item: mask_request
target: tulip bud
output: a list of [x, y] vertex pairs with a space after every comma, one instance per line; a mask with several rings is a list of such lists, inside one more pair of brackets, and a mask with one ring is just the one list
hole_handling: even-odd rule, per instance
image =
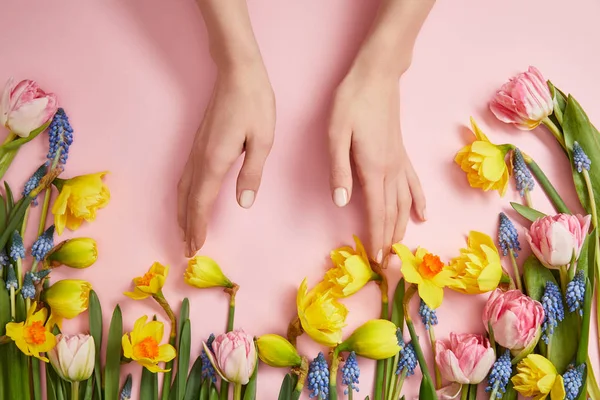
[[237, 384], [246, 385], [249, 381], [255, 369], [257, 360], [256, 348], [252, 337], [241, 330], [236, 330], [217, 336], [213, 342], [211, 350], [206, 343], [203, 343], [204, 349], [211, 363], [217, 372], [224, 380]]
[[272, 367], [292, 367], [301, 365], [302, 360], [295, 347], [287, 340], [279, 335], [271, 334], [266, 334], [256, 339], [256, 343], [259, 358], [266, 364]]
[[337, 347], [341, 351], [353, 351], [360, 356], [376, 360], [380, 360], [389, 358], [399, 353], [401, 348], [398, 342], [397, 331], [397, 326], [390, 321], [381, 319], [368, 321], [364, 324], [355, 330], [350, 337]]
[[91, 336], [82, 334], [74, 335], [66, 335], [60, 334], [56, 336], [57, 342], [56, 346], [48, 352], [48, 357], [55, 370], [62, 379], [72, 382], [78, 382], [86, 380], [90, 377], [93, 371], [95, 362], [95, 349], [94, 340]]
[[75, 238], [73, 239], [65, 240], [53, 248], [46, 258], [45, 263], [53, 268], [63, 265], [73, 268], [81, 269], [86, 268], [94, 264], [98, 258], [97, 245], [95, 240], [90, 238]]

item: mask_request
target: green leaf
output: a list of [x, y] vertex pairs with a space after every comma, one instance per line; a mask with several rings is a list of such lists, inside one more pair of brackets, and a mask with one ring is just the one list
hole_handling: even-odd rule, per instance
[[85, 386], [85, 390], [83, 394], [83, 400], [92, 400], [94, 391], [94, 378], [93, 373], [92, 375], [89, 379], [84, 382]]
[[576, 140], [590, 159], [591, 163], [589, 173], [595, 199], [600, 199], [600, 134], [597, 130], [591, 123], [587, 115], [580, 105], [573, 97], [569, 95], [566, 106], [563, 118], [563, 129], [565, 138], [565, 142], [569, 155], [575, 187], [580, 201], [589, 214], [591, 214], [591, 208], [586, 186], [583, 175], [578, 172], [573, 164], [572, 155], [573, 144]]
[[419, 400], [437, 400], [437, 395], [434, 389], [432, 384], [427, 377], [428, 376], [423, 376], [421, 382], [419, 392]]
[[16, 322], [18, 322], [25, 321], [27, 314], [26, 306], [25, 301], [21, 295], [16, 295], [15, 298], [16, 318]]
[[287, 373], [289, 374], [286, 374], [282, 382], [279, 393], [278, 400], [289, 400], [291, 399], [292, 387], [292, 378], [291, 373]]
[[256, 400], [257, 382], [258, 368], [258, 364], [257, 362], [253, 373], [247, 385], [245, 386], [244, 391], [243, 400]]
[[7, 323], [11, 321], [10, 308], [10, 293], [6, 288], [6, 284], [0, 273], [0, 336], [5, 335], [5, 327]]
[[[202, 361], [201, 357], [197, 357], [193, 365], [187, 378], [186, 388], [185, 393], [184, 400], [198, 400], [198, 393], [200, 393], [202, 381], [201, 377]], [[208, 389], [206, 392], [208, 396]]]
[[506, 391], [503, 396], [501, 400], [517, 400], [518, 396], [518, 393], [514, 390], [514, 386], [511, 380], [509, 380]]
[[542, 218], [546, 216], [546, 214], [534, 209], [519, 203], [511, 202], [511, 205], [515, 211], [525, 218], [532, 222], [533, 222], [539, 218]]
[[106, 352], [106, 360], [104, 376], [105, 392], [105, 399], [118, 399], [119, 393], [119, 385], [120, 365], [122, 349], [121, 344], [123, 334], [122, 319], [122, 314], [119, 305], [117, 305], [114, 310], [110, 324]]
[[0, 249], [4, 248], [8, 242], [12, 235], [14, 231], [18, 229], [21, 225], [26, 211], [30, 204], [32, 200], [28, 195], [20, 200], [12, 211], [12, 216], [10, 216], [5, 229], [0, 236]]
[[8, 183], [5, 180], [4, 184], [5, 190], [6, 202], [8, 214], [11, 212], [14, 206], [14, 197], [11, 189]]
[[178, 350], [177, 361], [178, 363], [175, 384], [176, 382], [176, 400], [183, 400], [185, 394], [186, 384], [186, 380], [189, 368], [191, 341], [191, 333], [190, 320], [186, 319], [182, 326]]
[[200, 390], [200, 395], [199, 400], [208, 400], [212, 385], [210, 380], [206, 379], [203, 383]]
[[7, 221], [7, 216], [8, 214], [6, 208], [6, 203], [4, 198], [1, 194], [0, 197], [0, 232], [4, 231]]
[[395, 290], [393, 299], [391, 317], [391, 321], [402, 330], [404, 326], [404, 312], [403, 305], [405, 289], [405, 282], [403, 277], [398, 283]]
[[29, 357], [31, 364], [32, 381], [33, 395], [33, 400], [42, 400], [41, 386], [40, 367], [40, 360], [33, 357]]
[[543, 295], [547, 281], [550, 281], [556, 284], [558, 284], [550, 270], [543, 266], [539, 260], [534, 255], [530, 255], [525, 262], [523, 266], [523, 277], [525, 286], [528, 296], [535, 300], [540, 301]]
[[579, 365], [587, 361], [589, 349], [589, 338], [591, 317], [592, 309], [591, 309], [593, 294], [593, 287], [589, 278], [587, 278], [585, 284], [585, 293], [583, 310], [585, 310], [581, 324], [581, 335], [577, 352], [576, 360], [576, 364]]
[[219, 398], [219, 393], [217, 390], [216, 386], [213, 384], [212, 384], [210, 389], [209, 400], [218, 400]]
[[4, 145], [0, 146], [0, 149], [3, 151], [14, 150], [20, 148], [24, 144], [32, 140], [45, 130], [51, 124], [52, 118], [49, 121], [40, 127], [30, 132], [30, 133], [27, 137], [23, 137], [18, 139], [15, 139], [8, 143]]
[[95, 291], [91, 290], [89, 294], [88, 306], [89, 324], [90, 333], [94, 340], [95, 348], [95, 361], [94, 378], [95, 382], [94, 386], [97, 399], [102, 399], [102, 394], [101, 357], [102, 331], [103, 331], [103, 320], [101, 304]]
[[177, 330], [179, 337], [181, 337], [183, 325], [183, 322], [189, 319], [189, 302], [188, 298], [184, 298], [181, 305], [179, 318], [177, 321]]
[[157, 400], [158, 398], [158, 378], [157, 374], [150, 371], [144, 367], [142, 369], [142, 375], [140, 383], [140, 399]]

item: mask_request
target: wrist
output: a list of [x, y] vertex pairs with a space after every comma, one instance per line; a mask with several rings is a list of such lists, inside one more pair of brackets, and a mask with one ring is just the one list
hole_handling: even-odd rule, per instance
[[361, 71], [362, 75], [373, 75], [396, 79], [399, 79], [410, 67], [412, 60], [412, 46], [408, 43], [402, 43], [383, 34], [370, 36], [362, 45], [353, 63], [352, 69]]

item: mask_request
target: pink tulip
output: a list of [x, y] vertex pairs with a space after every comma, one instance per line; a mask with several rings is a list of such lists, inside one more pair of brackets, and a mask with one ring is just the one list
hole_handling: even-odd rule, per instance
[[90, 377], [93, 371], [95, 363], [95, 346], [93, 337], [84, 334], [72, 335], [67, 335], [59, 334], [56, 338], [57, 342], [56, 346], [48, 352], [48, 357], [54, 369], [62, 379], [72, 382], [78, 382], [86, 380]]
[[[436, 390], [436, 393], [438, 400], [452, 400], [457, 399], [460, 397], [462, 389], [462, 385], [458, 383], [453, 382], [445, 386], [440, 389]], [[420, 396], [415, 396], [413, 400], [420, 400]]]
[[0, 123], [6, 127], [15, 134], [21, 137], [28, 137], [31, 132], [40, 127], [50, 120], [56, 112], [58, 105], [56, 96], [51, 93], [46, 93], [40, 88], [36, 82], [29, 80], [24, 80], [20, 82], [15, 86], [12, 78], [10, 78], [6, 85], [0, 101]]
[[546, 118], [553, 113], [553, 99], [546, 81], [539, 71], [534, 67], [529, 67], [528, 71], [520, 74], [512, 78], [498, 90], [490, 103], [490, 108], [496, 117], [503, 122], [513, 124], [518, 128], [522, 130], [530, 130], [535, 128]]
[[553, 216], [547, 216], [539, 219], [534, 222], [526, 233], [527, 239], [533, 252], [540, 262], [548, 268], [556, 269], [568, 265], [573, 257], [578, 258], [585, 238], [588, 232], [591, 221], [591, 215], [584, 216], [578, 215], [558, 214]]
[[257, 354], [253, 338], [240, 329], [217, 336], [212, 344], [212, 352], [206, 343], [204, 343], [204, 348], [213, 366], [222, 378], [232, 383], [244, 385], [248, 383], [250, 378], [254, 371], [257, 361]]
[[483, 311], [483, 322], [488, 332], [490, 325], [494, 333], [495, 341], [505, 348], [509, 349], [515, 354], [524, 349], [536, 344], [539, 338], [541, 331], [541, 327], [544, 317], [544, 311], [542, 306], [539, 302], [534, 300], [517, 290], [512, 290], [505, 292], [497, 288], [490, 296]]
[[461, 334], [451, 333], [448, 341], [440, 340], [436, 342], [436, 359], [442, 376], [448, 381], [463, 384], [479, 384], [487, 375], [495, 361], [495, 354], [494, 350], [491, 346], [489, 340], [482, 335], [474, 334]]

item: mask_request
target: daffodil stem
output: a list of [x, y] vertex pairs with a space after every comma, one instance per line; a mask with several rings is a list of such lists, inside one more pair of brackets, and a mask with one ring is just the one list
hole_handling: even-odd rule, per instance
[[227, 332], [228, 332], [232, 331], [234, 327], [235, 309], [235, 294], [232, 294], [230, 297], [229, 311], [228, 313]]
[[522, 281], [518, 265], [515, 257], [514, 252], [511, 248], [509, 251], [509, 255], [511, 260], [512, 268], [513, 266], [514, 279], [516, 283], [517, 287], [519, 291], [523, 292], [523, 288]]
[[557, 127], [547, 116], [542, 122], [550, 131], [562, 147], [564, 149], [566, 149], [566, 147], [563, 135], [559, 127]]
[[470, 384], [464, 384], [462, 385], [461, 396], [461, 400], [466, 400], [468, 399], [469, 389]]
[[432, 324], [428, 329], [432, 352], [434, 364], [435, 382], [435, 386], [437, 390], [441, 389], [442, 385], [442, 380], [441, 375], [437, 361], [436, 352], [436, 339], [434, 329]]
[[[170, 321], [171, 326], [169, 343], [176, 348], [177, 338], [177, 321], [175, 315], [163, 294], [161, 290], [159, 292], [152, 296], [155, 300], [163, 309], [167, 315]], [[173, 361], [169, 361], [164, 367], [169, 371], [164, 374], [163, 381], [163, 385], [161, 397], [162, 400], [166, 400], [169, 399], [170, 390], [171, 382]]]
[[[387, 386], [386, 400], [391, 400], [393, 397], [394, 390], [396, 385], [397, 379], [395, 381], [393, 378], [394, 373], [393, 372], [397, 367], [400, 353], [396, 353], [392, 361], [388, 366], [388, 367], [393, 369], [390, 371], [386, 371], [386, 376], [389, 376], [391, 379]], [[397, 396], [396, 399], [398, 398]]]
[[15, 292], [15, 288], [11, 286], [10, 291], [10, 300], [11, 306], [10, 304], [11, 310], [11, 319], [14, 321], [16, 318], [16, 305]]
[[329, 400], [337, 400], [338, 396], [337, 395], [337, 374], [339, 366], [340, 359], [339, 354], [339, 349], [340, 348], [336, 347], [333, 352], [331, 365], [330, 369], [329, 384]]
[[294, 391], [298, 393], [301, 393], [304, 387], [307, 378], [309, 367], [309, 363], [306, 357], [302, 357], [302, 361], [300, 366], [298, 370], [297, 371], [298, 378], [296, 386]]
[[71, 383], [71, 400], [78, 400], [79, 398], [79, 382], [76, 381]]
[[546, 194], [549, 199], [552, 203], [556, 211], [560, 213], [572, 214], [559, 194], [551, 183], [548, 178], [534, 160], [527, 156], [526, 162], [530, 170]]
[[397, 378], [394, 383], [394, 388], [392, 396], [387, 400], [398, 400], [400, 397], [401, 392], [403, 385], [404, 382], [407, 376], [408, 370], [407, 368], [403, 368], [402, 373], [398, 374]]

